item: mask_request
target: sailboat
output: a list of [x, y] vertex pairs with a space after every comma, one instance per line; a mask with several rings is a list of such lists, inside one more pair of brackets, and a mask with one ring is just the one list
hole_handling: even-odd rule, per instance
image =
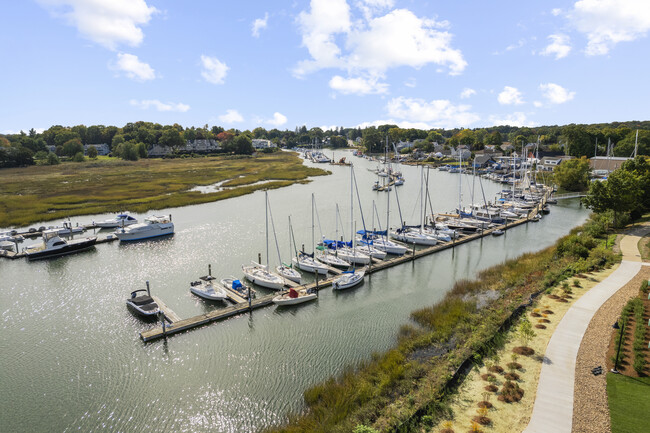
[[396, 195], [400, 217], [400, 221], [402, 221], [401, 227], [390, 232], [390, 236], [395, 240], [412, 244], [428, 246], [433, 246], [437, 244], [438, 240], [435, 236], [428, 234], [424, 229], [424, 215], [425, 209], [423, 208], [424, 200], [422, 197], [423, 193], [423, 172], [422, 170], [421, 179], [421, 199], [420, 204], [421, 208], [420, 215], [420, 225], [416, 226], [407, 226], [403, 221], [398, 195], [396, 189]]
[[[325, 244], [325, 239], [323, 242], [316, 248], [321, 251], [316, 256], [318, 260], [331, 266], [347, 269], [351, 264], [351, 263], [339, 257], [336, 248], [333, 253], [330, 251], [328, 245]], [[339, 212], [338, 204], [336, 204], [335, 228], [336, 238], [338, 240], [338, 222], [340, 217]]]
[[[282, 260], [279, 247], [272, 214], [272, 212], [267, 196], [267, 206], [270, 218], [277, 252], [278, 256], [278, 260], [280, 264], [275, 268], [278, 274], [287, 279], [296, 283], [301, 284], [302, 282], [302, 278], [301, 274], [290, 265], [285, 264]], [[291, 238], [290, 240], [289, 246], [291, 249]], [[291, 231], [290, 234], [290, 239], [291, 237]]]
[[311, 291], [304, 289], [298, 290], [291, 288], [286, 293], [276, 296], [272, 300], [273, 303], [279, 306], [286, 306], [299, 304], [313, 300], [317, 298], [317, 294], [315, 291]]
[[242, 265], [242, 271], [247, 279], [253, 283], [263, 287], [275, 290], [282, 290], [284, 286], [284, 281], [282, 277], [269, 271], [268, 236], [268, 192], [265, 190], [266, 205], [266, 250], [267, 264], [265, 265], [255, 262], [251, 262], [251, 265], [247, 266]]
[[[359, 271], [356, 271], [354, 267], [351, 271], [346, 271], [338, 277], [333, 280], [332, 286], [334, 290], [341, 290], [350, 288], [355, 286], [363, 282], [364, 277], [366, 268], [365, 267]], [[355, 249], [356, 243], [353, 236], [352, 248]]]
[[[328, 269], [326, 265], [325, 265], [314, 257], [314, 251], [312, 254], [308, 254], [304, 251], [300, 251], [296, 256], [292, 258], [293, 263], [300, 269], [306, 272], [317, 273], [323, 275], [327, 275]], [[315, 244], [314, 239], [314, 195], [312, 192], [312, 246]]]

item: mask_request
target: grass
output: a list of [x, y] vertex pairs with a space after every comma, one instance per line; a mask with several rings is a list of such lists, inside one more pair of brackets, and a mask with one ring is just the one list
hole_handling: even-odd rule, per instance
[[[251, 157], [233, 157], [229, 156], [194, 158], [164, 159], [142, 159], [138, 161], [122, 161], [114, 158], [91, 160], [81, 163], [65, 163], [53, 166], [35, 166], [0, 170], [0, 227], [23, 226], [36, 222], [90, 214], [117, 212], [124, 210], [140, 213], [150, 210], [210, 202], [247, 194], [259, 189], [278, 188], [298, 182], [306, 182], [308, 177], [327, 174], [328, 172], [303, 165], [302, 160], [291, 152], [278, 152]], [[227, 180], [224, 186], [237, 187], [206, 194], [188, 191], [197, 185], [208, 185]], [[250, 185], [265, 180], [271, 181], [260, 185]]]
[[[601, 247], [593, 247], [597, 242], [593, 239], [582, 239], [590, 236], [573, 234], [557, 241], [563, 248], [551, 247], [536, 253], [526, 254], [481, 272], [477, 281], [459, 281], [440, 303], [412, 312], [411, 323], [401, 326], [396, 346], [356, 366], [346, 368], [343, 373], [308, 389], [304, 395], [307, 410], [303, 413], [290, 416], [287, 425], [269, 428], [268, 431], [289, 432], [351, 432], [356, 425], [370, 426], [380, 431], [425, 431], [425, 418], [437, 421], [449, 416], [449, 403], [444, 397], [447, 384], [453, 373], [465, 359], [472, 357], [479, 351], [493, 351], [500, 334], [499, 328], [518, 306], [527, 300], [529, 295], [555, 286], [565, 279], [578, 273], [600, 269], [613, 263], [617, 256]], [[482, 308], [477, 308], [477, 300], [489, 292], [495, 292], [499, 297]]]
[[611, 421], [612, 433], [620, 433], [635, 432], [639, 433], [650, 432], [650, 423], [648, 423], [647, 418], [650, 411], [650, 400], [648, 396], [650, 392], [650, 377], [633, 378], [617, 374], [607, 373], [607, 390]]

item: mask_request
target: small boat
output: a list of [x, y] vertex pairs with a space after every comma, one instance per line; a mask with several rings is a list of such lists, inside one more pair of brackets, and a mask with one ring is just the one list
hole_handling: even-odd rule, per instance
[[[317, 260], [330, 266], [342, 268], [346, 269], [352, 265], [350, 263], [338, 257], [334, 254], [326, 250], [316, 254]], [[317, 247], [320, 248], [322, 247]]]
[[14, 249], [15, 243], [7, 240], [2, 240], [4, 241], [0, 241], [0, 250], [11, 251]]
[[355, 249], [362, 253], [371, 257], [382, 260], [386, 257], [387, 252], [383, 250], [376, 248], [372, 243], [366, 243], [362, 242], [361, 241], [362, 245], [357, 245]]
[[319, 274], [326, 275], [328, 271], [328, 267], [321, 262], [310, 255], [303, 252], [299, 252], [298, 256], [292, 258], [292, 262], [300, 269], [306, 272], [313, 273], [317, 272]]
[[120, 242], [141, 240], [146, 239], [174, 234], [174, 225], [170, 216], [154, 216], [146, 218], [144, 223], [135, 224], [118, 229], [115, 233]]
[[301, 284], [302, 280], [301, 274], [291, 266], [283, 263], [283, 264], [276, 267], [276, 269], [279, 275], [291, 281]]
[[[141, 289], [131, 292], [131, 298], [126, 300], [127, 307], [131, 309], [140, 315], [148, 318], [155, 317], [161, 311], [158, 305], [150, 295], [149, 289]], [[147, 292], [145, 294], [138, 296], [138, 292]]]
[[542, 213], [545, 214], [549, 214], [550, 212], [550, 207], [548, 205], [544, 205], [542, 208]]
[[71, 236], [71, 235], [76, 233], [80, 233], [84, 231], [84, 227], [80, 227], [80, 226], [73, 227], [71, 222], [69, 221], [64, 221], [63, 223], [63, 227], [52, 227], [52, 229], [57, 231], [58, 235], [67, 236]]
[[274, 290], [282, 290], [284, 287], [284, 280], [278, 275], [268, 271], [266, 266], [253, 262], [251, 266], [242, 266], [242, 270], [246, 278], [251, 282], [260, 286]]
[[350, 288], [360, 284], [363, 280], [365, 273], [365, 267], [362, 271], [346, 271], [333, 281], [332, 286], [334, 290], [341, 290]]
[[393, 239], [409, 244], [413, 244], [429, 246], [435, 246], [439, 240], [435, 237], [419, 231], [406, 228], [402, 229], [397, 229], [393, 231], [390, 231], [390, 235]]
[[538, 213], [539, 214], [537, 214], [532, 218], [531, 219], [532, 222], [537, 222], [541, 220], [542, 219], [542, 215]]
[[54, 257], [76, 253], [93, 247], [96, 243], [97, 237], [93, 237], [71, 240], [62, 239], [59, 235], [57, 229], [45, 230], [42, 234], [43, 240], [43, 244], [39, 246], [27, 248], [24, 250], [28, 260], [34, 260]]
[[492, 232], [493, 237], [494, 236], [499, 236], [504, 234], [505, 233], [504, 231], [500, 229], [497, 229]]
[[224, 288], [231, 290], [235, 292], [246, 299], [247, 299], [250, 293], [251, 298], [256, 298], [256, 291], [249, 286], [242, 283], [241, 280], [234, 278], [233, 276], [220, 280], [220, 282]]
[[116, 217], [102, 221], [94, 223], [95, 226], [102, 228], [115, 228], [132, 225], [138, 223], [138, 220], [130, 215], [126, 212], [117, 215]]
[[213, 283], [215, 277], [211, 276], [209, 271], [209, 275], [200, 277], [199, 280], [190, 283], [190, 291], [194, 294], [204, 299], [216, 301], [225, 301], [227, 298], [227, 294], [223, 287], [217, 286]]
[[306, 302], [313, 300], [317, 298], [317, 294], [315, 292], [311, 292], [303, 290], [297, 290], [290, 288], [288, 292], [274, 297], [272, 300], [273, 303], [279, 306], [283, 306], [294, 305]]

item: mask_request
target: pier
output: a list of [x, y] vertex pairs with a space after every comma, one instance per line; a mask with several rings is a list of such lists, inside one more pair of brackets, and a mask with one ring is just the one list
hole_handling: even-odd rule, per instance
[[[214, 322], [255, 310], [273, 304], [272, 299], [276, 296], [286, 293], [286, 291], [280, 291], [250, 301], [241, 297], [230, 299], [236, 304], [182, 320], [173, 320], [170, 325], [155, 327], [140, 334], [143, 341], [147, 342], [192, 329]], [[545, 204], [550, 191], [547, 192], [542, 200], [524, 217], [500, 226], [478, 231], [474, 234], [466, 235], [448, 242], [440, 242], [434, 246], [408, 251], [405, 255], [383, 260], [373, 259], [366, 269], [366, 275], [390, 268], [441, 251], [490, 235], [497, 229], [506, 230], [526, 223], [539, 213]], [[331, 286], [338, 274], [333, 275], [335, 276], [318, 279], [313, 283], [297, 286], [296, 289], [318, 291]]]

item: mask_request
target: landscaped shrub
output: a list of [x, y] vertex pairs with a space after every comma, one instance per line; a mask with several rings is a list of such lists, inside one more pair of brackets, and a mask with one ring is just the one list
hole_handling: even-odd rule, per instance
[[516, 402], [520, 401], [524, 394], [523, 388], [522, 390], [517, 383], [510, 381], [506, 381], [503, 386], [501, 390], [501, 394], [498, 398], [499, 400], [507, 403]]

